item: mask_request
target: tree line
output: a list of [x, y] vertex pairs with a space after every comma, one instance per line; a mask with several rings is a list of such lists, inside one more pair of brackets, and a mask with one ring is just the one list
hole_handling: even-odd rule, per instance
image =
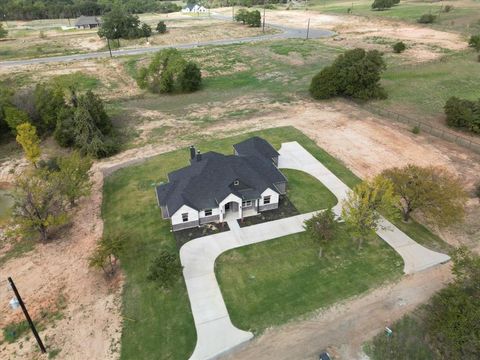
[[0, 4], [0, 12], [5, 20], [27, 20], [42, 19], [65, 18], [74, 18], [83, 15], [91, 16], [96, 15], [101, 15], [111, 10], [114, 3], [121, 3], [129, 13], [140, 13], [160, 11], [165, 8], [164, 2], [157, 0], [121, 0], [116, 2], [104, 0], [37, 0], [33, 1], [29, 0], [3, 0]]
[[90, 91], [80, 94], [74, 87], [66, 89], [54, 80], [38, 84], [34, 87], [15, 92], [5, 86], [0, 86], [0, 132], [6, 136], [18, 136], [19, 127], [26, 123], [33, 126], [35, 133], [42, 137], [52, 135], [60, 146], [77, 149], [83, 155], [87, 155], [97, 158], [109, 156], [118, 150], [118, 145], [111, 120], [105, 110], [102, 98]]

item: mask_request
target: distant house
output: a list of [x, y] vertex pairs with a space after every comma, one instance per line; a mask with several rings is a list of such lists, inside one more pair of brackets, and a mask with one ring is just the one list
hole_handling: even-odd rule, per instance
[[204, 13], [208, 11], [208, 9], [203, 6], [195, 4], [189, 4], [191, 5], [187, 5], [184, 9], [183, 7], [182, 12], [187, 13]]
[[101, 25], [101, 21], [95, 16], [84, 16], [82, 15], [77, 19], [75, 23], [75, 27], [78, 29], [87, 29], [96, 28], [100, 26]]
[[257, 215], [261, 212], [278, 208], [280, 196], [286, 194], [287, 179], [277, 167], [279, 154], [267, 141], [258, 137], [254, 137], [234, 145], [234, 155], [225, 155], [215, 152], [209, 152], [202, 154], [193, 147], [190, 147], [190, 165], [168, 174], [168, 183], [162, 184], [156, 187], [157, 201], [164, 219], [170, 219], [174, 231], [200, 226], [207, 223], [236, 219]]

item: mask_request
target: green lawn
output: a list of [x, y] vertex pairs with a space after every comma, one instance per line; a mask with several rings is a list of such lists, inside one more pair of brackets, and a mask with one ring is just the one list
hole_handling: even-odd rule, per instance
[[317, 179], [310, 175], [301, 171], [289, 169], [282, 169], [283, 174], [287, 177], [288, 181], [287, 190], [287, 196], [300, 213], [306, 213], [314, 211], [333, 207], [338, 203], [337, 198], [320, 182]]
[[[169, 292], [163, 292], [146, 280], [149, 264], [161, 249], [176, 250], [175, 243], [168, 221], [163, 220], [156, 204], [153, 185], [165, 180], [168, 172], [188, 164], [189, 151], [185, 148], [154, 157], [141, 164], [119, 170], [105, 180], [102, 213], [105, 224], [104, 233], [119, 231], [128, 237], [127, 250], [120, 260], [126, 279], [123, 295], [123, 306], [122, 359], [185, 359], [193, 350], [196, 340], [196, 335], [184, 282], [180, 280]], [[302, 236], [297, 235], [257, 246], [271, 246], [273, 250], [258, 250], [272, 254], [277, 251], [279, 260], [282, 254], [288, 254], [297, 260], [277, 263], [286, 267], [282, 272], [286, 277], [295, 280], [295, 275], [287, 270], [298, 271], [298, 276], [313, 279], [321, 277], [326, 273], [339, 284], [351, 278], [356, 278], [357, 267], [364, 268], [363, 277], [347, 288], [335, 289], [335, 284], [328, 285], [331, 290], [340, 291], [339, 295], [321, 293], [323, 286], [300, 298], [289, 307], [291, 312], [279, 315], [278, 319], [258, 319], [257, 329], [270, 321], [277, 323], [362, 291], [380, 282], [398, 277], [402, 267], [401, 261], [383, 242], [377, 241], [359, 255], [352, 256], [352, 247], [343, 231], [331, 251], [341, 257], [337, 259], [328, 256], [325, 263], [315, 262], [316, 252], [307, 243], [300, 245]], [[283, 141], [298, 141], [328, 168], [348, 185], [352, 186], [361, 181], [339, 161], [320, 148], [311, 140], [293, 127], [282, 127], [221, 139], [214, 139], [195, 144], [203, 151], [214, 151], [230, 153], [232, 145], [253, 135], [262, 136], [278, 149]], [[318, 204], [311, 205], [301, 197], [309, 194], [303, 190], [297, 192], [295, 188], [313, 181], [306, 174], [298, 179], [292, 179], [292, 196], [301, 210], [310, 210], [324, 204], [333, 204], [334, 200], [328, 192], [317, 190], [314, 199]], [[245, 247], [246, 260], [257, 252]], [[278, 288], [286, 289], [289, 285], [280, 278]], [[369, 272], [369, 268], [380, 270], [381, 274]], [[262, 259], [266, 267], [270, 259]], [[413, 225], [406, 225], [408, 234]], [[350, 274], [343, 273], [343, 267], [349, 270]], [[331, 269], [338, 269], [338, 274], [332, 273]], [[236, 291], [227, 289], [223, 285], [223, 291]], [[287, 171], [288, 177], [295, 173]]]
[[229, 251], [221, 255], [216, 263], [216, 272], [226, 304], [233, 322], [237, 327], [257, 333], [270, 326], [278, 325], [297, 317], [355, 295], [362, 293], [383, 283], [400, 277], [403, 269], [403, 262], [400, 256], [377, 236], [358, 252], [344, 226], [340, 225], [337, 235], [330, 245], [324, 248], [324, 256], [318, 259], [318, 247], [303, 233], [291, 235], [266, 242]]

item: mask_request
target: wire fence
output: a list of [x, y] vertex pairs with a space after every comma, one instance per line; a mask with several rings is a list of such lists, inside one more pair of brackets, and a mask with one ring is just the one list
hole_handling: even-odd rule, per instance
[[384, 118], [409, 125], [418, 127], [419, 130], [448, 141], [469, 149], [479, 154], [480, 154], [480, 140], [473, 139], [462, 135], [453, 131], [439, 127], [435, 127], [428, 123], [420, 120], [411, 118], [401, 114], [375, 106], [371, 104], [363, 104], [362, 107], [367, 110]]

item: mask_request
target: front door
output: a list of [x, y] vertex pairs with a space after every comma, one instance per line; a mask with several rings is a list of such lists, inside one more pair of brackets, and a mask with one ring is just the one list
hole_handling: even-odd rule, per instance
[[230, 203], [226, 203], [228, 204], [225, 204], [225, 210], [226, 212], [230, 210]]

